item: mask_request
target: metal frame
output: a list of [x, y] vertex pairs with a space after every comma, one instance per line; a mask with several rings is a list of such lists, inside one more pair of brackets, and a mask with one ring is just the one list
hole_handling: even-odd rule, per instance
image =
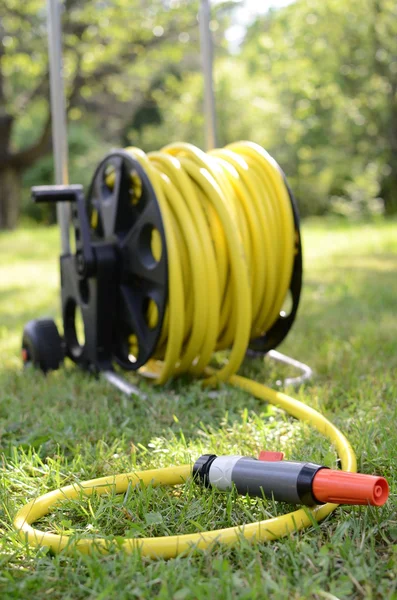
[[213, 82], [213, 41], [210, 29], [211, 12], [210, 11], [210, 0], [201, 0], [199, 15], [200, 41], [203, 74], [204, 78], [204, 107], [205, 123], [206, 143], [207, 151], [215, 148], [217, 144], [216, 137], [216, 120], [215, 97]]
[[299, 376], [286, 378], [284, 381], [280, 380], [276, 381], [276, 385], [288, 387], [289, 386], [298, 387], [307, 381], [311, 379], [313, 372], [311, 368], [307, 365], [280, 352], [276, 350], [270, 350], [267, 354], [267, 356], [278, 362], [291, 366], [301, 371], [302, 375]]
[[[52, 124], [53, 152], [55, 164], [55, 176], [56, 184], [65, 186], [69, 184], [68, 167], [68, 152], [66, 111], [62, 57], [62, 29], [61, 24], [62, 0], [47, 0], [48, 38], [48, 46], [50, 69], [50, 85]], [[199, 15], [200, 41], [204, 82], [204, 107], [206, 140], [207, 150], [216, 147], [216, 121], [215, 98], [213, 82], [213, 43], [210, 28], [210, 0], [201, 0]], [[57, 207], [57, 218], [60, 229], [62, 255], [70, 254], [70, 234], [71, 210], [69, 202], [58, 202]], [[268, 351], [270, 358], [299, 369], [303, 373], [298, 377], [288, 378], [283, 382], [276, 383], [287, 385], [300, 385], [312, 377], [312, 371], [310, 367], [275, 350]], [[145, 398], [136, 386], [132, 385], [122, 377], [112, 371], [104, 371], [102, 374], [105, 379], [124, 393]]]
[[133, 395], [137, 396], [143, 400], [147, 399], [147, 396], [140, 391], [138, 387], [130, 383], [124, 378], [114, 371], [109, 370], [101, 372], [101, 376], [111, 384], [125, 394], [129, 396]]
[[[47, 5], [48, 37], [48, 46], [50, 73], [50, 87], [52, 126], [53, 151], [55, 166], [55, 182], [59, 185], [65, 185], [69, 184], [68, 163], [68, 145], [66, 111], [63, 75], [62, 53], [61, 0], [48, 0]], [[70, 250], [69, 228], [70, 220], [70, 203], [57, 203], [57, 219], [60, 229], [62, 254], [68, 254]]]

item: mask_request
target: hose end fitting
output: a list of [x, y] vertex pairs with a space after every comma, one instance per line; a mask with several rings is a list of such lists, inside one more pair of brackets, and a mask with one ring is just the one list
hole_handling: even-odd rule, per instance
[[194, 464], [192, 471], [193, 477], [197, 482], [202, 484], [206, 486], [206, 487], [210, 487], [209, 475], [209, 471], [212, 463], [218, 456], [214, 454], [204, 454], [199, 457]]

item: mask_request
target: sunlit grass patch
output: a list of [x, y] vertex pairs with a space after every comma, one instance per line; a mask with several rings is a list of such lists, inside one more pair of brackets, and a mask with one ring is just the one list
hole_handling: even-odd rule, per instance
[[[359, 470], [386, 476], [392, 488], [389, 502], [383, 508], [341, 507], [325, 522], [272, 543], [250, 544], [241, 540], [233, 550], [215, 545], [211, 554], [196, 553], [167, 562], [150, 562], [135, 554], [128, 556], [119, 550], [118, 536], [137, 537], [180, 534], [247, 523], [290, 511], [292, 506], [201, 489], [191, 481], [177, 488], [131, 487], [126, 494], [84, 497], [60, 504], [37, 524], [44, 530], [81, 536], [117, 536], [110, 556], [53, 555], [46, 550], [31, 550], [19, 539], [11, 524], [15, 512], [27, 501], [50, 490], [100, 476], [193, 462], [202, 453], [257, 455], [261, 449], [283, 450], [289, 459], [318, 462], [334, 468], [338, 465], [335, 448], [313, 429], [241, 391], [224, 384], [214, 391], [185, 376], [158, 389], [129, 375], [147, 393], [147, 400], [128, 399], [101, 379], [79, 371], [71, 363], [46, 377], [34, 371], [22, 372], [19, 352], [22, 329], [28, 319], [45, 315], [59, 316], [58, 261], [59, 242], [57, 228], [41, 228], [0, 235], [0, 433], [1, 461], [0, 494], [0, 594], [2, 598], [176, 598], [330, 598], [393, 598], [397, 596], [397, 523], [396, 519], [397, 405], [397, 246], [396, 223], [341, 225], [313, 221], [303, 226], [305, 257], [304, 291], [296, 323], [280, 350], [311, 365], [315, 376], [301, 390], [289, 392], [327, 415], [347, 435], [357, 453]], [[240, 373], [272, 386], [294, 372], [266, 358], [246, 359]]]

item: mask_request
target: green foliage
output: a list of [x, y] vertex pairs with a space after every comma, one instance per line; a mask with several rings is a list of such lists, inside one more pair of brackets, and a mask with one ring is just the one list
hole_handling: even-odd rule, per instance
[[[371, 217], [397, 210], [397, 4], [392, 0], [297, 0], [286, 7], [272, 10], [256, 18], [247, 31], [239, 52], [230, 52], [224, 32], [233, 20], [232, 2], [214, 3], [212, 27], [215, 41], [215, 79], [219, 145], [240, 139], [250, 139], [264, 146], [280, 163], [298, 199], [302, 214], [320, 215], [331, 212], [348, 217]], [[197, 17], [198, 1], [176, 0], [150, 2], [115, 0], [110, 2], [66, 0], [67, 8], [63, 16], [65, 72], [69, 107], [71, 167], [71, 180], [86, 183], [93, 159], [115, 146], [133, 145], [154, 151], [172, 141], [182, 140], [204, 147], [203, 83], [200, 68]], [[6, 31], [2, 69], [6, 82], [7, 110], [15, 119], [12, 135], [12, 148], [21, 150], [29, 141], [39, 138], [48, 114], [48, 89], [44, 5], [38, 0], [23, 3], [7, 0], [7, 12], [2, 24]], [[25, 185], [44, 183], [49, 179], [51, 163], [46, 159], [34, 165], [24, 180]], [[34, 212], [25, 202], [29, 191], [25, 189], [24, 204], [30, 215]], [[80, 154], [78, 139], [85, 147]]]
[[[234, 56], [218, 51], [215, 67], [218, 145], [223, 145], [237, 139], [248, 139], [258, 142], [274, 155], [283, 168], [297, 197], [302, 214], [321, 215], [330, 211], [345, 217], [365, 216], [369, 218], [393, 211], [396, 206], [397, 190], [394, 186], [397, 171], [393, 168], [396, 152], [393, 143], [393, 135], [397, 138], [397, 130], [393, 132], [397, 118], [397, 103], [394, 96], [397, 85], [397, 74], [392, 53], [397, 54], [397, 32], [393, 18], [395, 5], [387, 0], [368, 0], [347, 5], [341, 0], [314, 1], [296, 2], [283, 9], [275, 10], [256, 20], [248, 31], [240, 54]], [[164, 119], [161, 124], [141, 128], [138, 133], [130, 130], [129, 141], [148, 150], [155, 150], [168, 142], [180, 139], [202, 145], [204, 125], [202, 114], [202, 79], [200, 73], [184, 73], [182, 78], [169, 77], [154, 98]]]
[[331, 208], [334, 213], [350, 217], [372, 217], [383, 214], [384, 208], [382, 200], [379, 196], [381, 192], [382, 172], [381, 164], [374, 162], [366, 165], [365, 169], [351, 175], [351, 180], [347, 180], [344, 186], [345, 195], [340, 197], [336, 196], [331, 196]]
[[[57, 227], [37, 227], [0, 235], [0, 374], [0, 597], [6, 599], [118, 599], [198, 600], [261, 599], [290, 600], [344, 598], [395, 600], [397, 593], [397, 523], [396, 519], [397, 403], [397, 324], [395, 310], [395, 288], [397, 245], [394, 221], [368, 225], [343, 223], [330, 220], [303, 222], [306, 271], [304, 293], [296, 322], [281, 350], [310, 364], [316, 374], [301, 390], [290, 393], [327, 415], [347, 436], [357, 454], [359, 471], [387, 476], [391, 487], [390, 499], [384, 507], [340, 507], [325, 522], [271, 543], [248, 543], [243, 541], [233, 549], [217, 546], [209, 553], [196, 552], [173, 560], [148, 561], [136, 554], [126, 555], [116, 545], [109, 556], [51, 555], [47, 549], [28, 549], [11, 526], [13, 516], [24, 503], [42, 493], [78, 481], [132, 470], [183, 464], [208, 451], [256, 455], [262, 448], [285, 450], [287, 458], [336, 464], [336, 450], [319, 434], [280, 411], [226, 384], [217, 390], [204, 389], [197, 380], [178, 379], [161, 388], [138, 382], [149, 398], [130, 400], [103, 380], [77, 370], [71, 363], [45, 377], [35, 371], [22, 372], [20, 353], [21, 332], [26, 320], [43, 315], [58, 316], [58, 263], [59, 233]], [[81, 535], [130, 536], [173, 534], [250, 522], [288, 511], [292, 507], [203, 490], [189, 483], [174, 492], [167, 488], [139, 488], [118, 496], [110, 495], [64, 503], [39, 522], [43, 530]], [[241, 373], [270, 385], [292, 373], [269, 359], [246, 359]]]
[[[163, 116], [158, 107], [156, 96], [164, 94], [167, 79], [183, 77], [199, 69], [199, 56], [197, 15], [199, 0], [154, 0], [149, 3], [138, 0], [113, 0], [104, 3], [100, 0], [64, 0], [63, 23], [63, 60], [68, 116], [70, 124], [69, 141], [71, 181], [86, 183], [94, 169], [92, 158], [103, 155], [109, 148], [128, 143], [130, 139], [139, 137], [144, 126], [150, 124], [154, 131], [163, 121]], [[49, 107], [49, 84], [45, 4], [38, 0], [21, 3], [16, 0], [7, 0], [6, 11], [0, 27], [0, 131], [2, 114], [6, 115], [8, 124], [7, 135], [0, 135], [0, 157], [5, 157], [5, 163], [24, 172], [30, 168], [24, 179], [25, 186], [23, 204], [26, 213], [37, 218], [52, 219], [48, 209], [37, 209], [28, 205], [29, 185], [46, 183], [53, 178], [50, 173], [52, 162], [46, 155], [50, 148]], [[232, 6], [226, 1], [217, 7], [220, 23], [226, 23]], [[32, 144], [34, 151], [28, 158], [20, 152]], [[166, 130], [155, 138], [165, 139]], [[142, 136], [150, 138], [150, 133]]]
[[166, 78], [164, 87], [153, 92], [153, 96], [162, 115], [162, 126], [152, 125], [144, 127], [139, 130], [130, 129], [127, 134], [128, 145], [139, 146], [147, 152], [157, 150], [169, 143], [177, 141], [188, 141], [201, 147], [204, 145], [204, 121], [202, 108], [203, 104], [202, 87], [202, 76], [197, 73], [185, 73], [181, 79], [171, 74]]
[[[99, 105], [104, 95], [108, 101], [136, 102], [135, 94], [142, 95], [150, 84], [153, 76], [161, 71], [165, 64], [178, 63], [186, 53], [186, 38], [181, 38], [181, 33], [192, 28], [197, 10], [197, 2], [178, 1], [165, 3], [160, 0], [151, 0], [150, 5], [139, 0], [114, 0], [104, 3], [98, 0], [87, 2], [66, 0], [63, 16], [63, 49], [64, 73], [69, 100], [76, 109], [70, 117], [75, 121], [83, 117], [86, 110]], [[3, 41], [5, 53], [2, 63], [2, 72], [7, 84], [5, 108], [18, 119], [13, 135], [15, 144], [26, 142], [26, 131], [34, 131], [37, 104], [46, 105], [48, 90], [48, 69], [47, 46], [43, 39], [46, 35], [46, 15], [45, 6], [41, 0], [31, 0], [22, 4], [16, 0], [8, 0], [2, 23], [5, 34]], [[27, 103], [28, 113], [20, 114], [18, 110]], [[193, 31], [193, 44], [198, 36]]]
[[[97, 165], [108, 150], [107, 144], [96, 134], [95, 130], [84, 123], [79, 124], [73, 123], [68, 127], [68, 140], [70, 157], [69, 164], [69, 176], [71, 182], [77, 182], [88, 188]], [[52, 156], [47, 155], [37, 161], [35, 165], [25, 173], [23, 180], [23, 214], [27, 217], [34, 220], [49, 223], [55, 223], [55, 207], [43, 204], [36, 205], [31, 202], [30, 190], [33, 185], [50, 185], [54, 183], [54, 162]]]
[[[252, 77], [263, 76], [277, 98], [278, 118], [270, 122], [271, 148], [291, 177], [304, 209], [316, 213], [328, 208], [328, 197], [334, 195], [351, 205], [352, 212], [372, 213], [379, 212], [380, 204], [377, 200], [381, 194], [389, 210], [395, 208], [397, 189], [390, 184], [396, 176], [397, 154], [397, 95], [397, 8], [393, 0], [355, 0], [347, 4], [342, 0], [311, 0], [296, 2], [282, 10], [274, 12], [255, 23], [248, 34], [242, 54], [248, 62]], [[264, 110], [263, 118], [269, 121]]]

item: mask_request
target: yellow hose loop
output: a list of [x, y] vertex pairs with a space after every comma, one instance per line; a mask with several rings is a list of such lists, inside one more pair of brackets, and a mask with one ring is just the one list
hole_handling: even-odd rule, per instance
[[[14, 524], [22, 539], [27, 541], [31, 546], [48, 546], [55, 552], [67, 549], [71, 550], [76, 549], [87, 554], [95, 548], [105, 552], [112, 546], [111, 542], [103, 538], [88, 539], [84, 538], [75, 540], [67, 535], [58, 535], [34, 529], [31, 524], [49, 513], [54, 506], [66, 499], [79, 498], [82, 494], [89, 496], [95, 492], [100, 495], [114, 492], [119, 493], [125, 492], [130, 484], [141, 482], [145, 484], [174, 486], [183, 482], [191, 475], [192, 465], [185, 465], [178, 467], [174, 467], [130, 473], [100, 478], [69, 486], [48, 493], [30, 502], [21, 509], [15, 517]], [[121, 546], [127, 553], [139, 549], [142, 555], [151, 558], [171, 558], [195, 548], [208, 549], [216, 542], [228, 545], [236, 544], [241, 537], [258, 541], [273, 540], [304, 528], [310, 526], [314, 519], [318, 521], [324, 518], [336, 508], [336, 504], [327, 504], [313, 509], [303, 508], [285, 515], [253, 523], [212, 531], [184, 535], [137, 539], [125, 538]], [[348, 441], [336, 427], [318, 412], [299, 401], [243, 377], [232, 376], [230, 382], [234, 385], [246, 390], [261, 399], [281, 407], [294, 416], [311, 425], [328, 438], [335, 446], [341, 459], [343, 470], [356, 472], [356, 461], [354, 453]]]
[[141, 370], [157, 379], [157, 383], [164, 383], [170, 376], [189, 371], [197, 375], [203, 373], [215, 350], [231, 348], [228, 364], [210, 378], [207, 383], [227, 380], [239, 367], [244, 357], [250, 339], [264, 334], [273, 324], [278, 317], [290, 283], [294, 256], [294, 221], [289, 196], [280, 171], [272, 158], [260, 146], [247, 142], [241, 142], [220, 150], [216, 150], [207, 154], [190, 144], [182, 143], [168, 145], [160, 151], [146, 155], [136, 147], [126, 149], [144, 168], [155, 190], [163, 216], [169, 263], [169, 300], [160, 340], [155, 355], [162, 363], [147, 365]]
[[[356, 457], [344, 435], [320, 413], [300, 402], [248, 379], [234, 375], [244, 358], [249, 341], [267, 331], [278, 317], [290, 283], [293, 265], [295, 235], [293, 215], [288, 192], [277, 164], [262, 148], [249, 142], [240, 142], [206, 154], [190, 144], [173, 144], [148, 155], [136, 148], [126, 149], [141, 165], [152, 183], [161, 209], [167, 243], [169, 296], [160, 339], [153, 359], [141, 369], [142, 374], [150, 374], [160, 385], [174, 375], [188, 371], [207, 375], [207, 385], [224, 379], [262, 400], [279, 406], [295, 417], [313, 426], [335, 444], [344, 470], [356, 471]], [[55, 551], [74, 547], [84, 553], [96, 546], [106, 552], [112, 544], [106, 539], [77, 539], [36, 530], [30, 525], [48, 513], [58, 502], [84, 495], [125, 492], [130, 483], [161, 485], [178, 485], [190, 477], [192, 466], [184, 466], [116, 475], [65, 487], [33, 500], [19, 511], [14, 522], [22, 537], [35, 546], [47, 545]], [[215, 542], [234, 545], [240, 536], [261, 541], [275, 539], [310, 525], [314, 519], [320, 520], [337, 507], [332, 503], [313, 509], [300, 509], [286, 515], [255, 523], [208, 532], [159, 538], [125, 539], [122, 546], [128, 553], [138, 548], [143, 556], [169, 558], [188, 551], [193, 547], [208, 548]], [[219, 371], [210, 370], [207, 366], [215, 350], [231, 347], [228, 364]], [[143, 188], [135, 177], [133, 183], [133, 200], [137, 201]], [[148, 319], [156, 319], [156, 306], [151, 305]], [[137, 336], [131, 335], [131, 346], [138, 344]]]

